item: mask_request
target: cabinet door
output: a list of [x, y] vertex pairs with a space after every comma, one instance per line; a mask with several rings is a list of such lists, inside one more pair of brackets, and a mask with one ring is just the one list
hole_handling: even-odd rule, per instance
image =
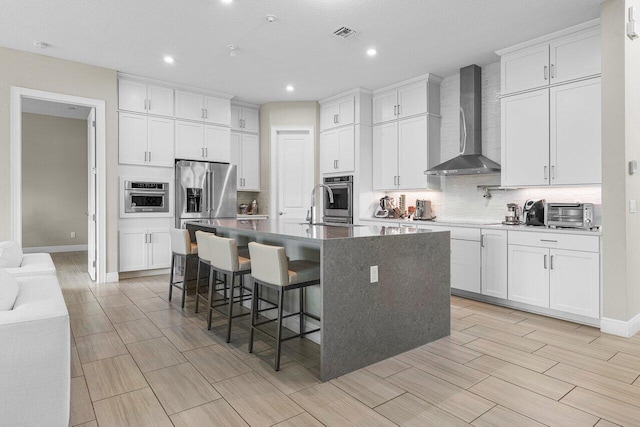
[[502, 56], [501, 61], [501, 84], [502, 94], [506, 94], [545, 86], [549, 84], [549, 44], [544, 44], [521, 50]]
[[174, 112], [174, 94], [173, 89], [158, 86], [148, 85], [147, 94], [148, 92], [148, 113], [151, 114], [165, 116], [173, 116]]
[[338, 126], [337, 121], [337, 117], [338, 111], [336, 102], [330, 102], [332, 103], [323, 104], [321, 108], [322, 108], [321, 118], [322, 120], [322, 130], [329, 129], [333, 128]]
[[242, 114], [243, 122], [243, 129], [245, 132], [258, 133], [259, 131], [259, 110], [248, 108], [243, 108]]
[[204, 97], [198, 94], [187, 92], [179, 91], [175, 90], [175, 117], [183, 119], [202, 121], [204, 118]]
[[481, 253], [480, 242], [475, 241], [451, 239], [451, 288], [477, 293], [481, 293]]
[[354, 126], [347, 126], [349, 127], [338, 129], [338, 157], [337, 168], [339, 172], [347, 172], [355, 170], [355, 130]]
[[246, 191], [260, 191], [260, 154], [259, 139], [257, 135], [249, 134], [242, 134], [242, 155], [243, 185], [242, 189]]
[[330, 130], [322, 133], [320, 137], [321, 149], [321, 173], [330, 173], [337, 172], [340, 154], [339, 139], [339, 134], [338, 130]]
[[242, 107], [231, 105], [230, 108], [230, 121], [231, 129], [234, 130], [238, 130], [238, 131], [242, 130]]
[[118, 106], [120, 110], [124, 110], [144, 113], [146, 112], [147, 84], [126, 80], [121, 80], [118, 81]]
[[175, 157], [179, 159], [203, 160], [204, 156], [204, 125], [199, 123], [175, 121]]
[[147, 160], [147, 116], [120, 112], [118, 129], [119, 135], [119, 164], [128, 164], [145, 165]]
[[515, 301], [548, 308], [549, 306], [549, 249], [543, 248], [525, 246], [509, 245], [508, 254], [508, 299]]
[[241, 151], [242, 153], [242, 134], [234, 132], [230, 132], [230, 159], [229, 163], [236, 166], [237, 180], [237, 189], [240, 190], [242, 189], [242, 182], [241, 178], [243, 177], [242, 162]]
[[399, 189], [415, 189], [427, 187], [427, 178], [423, 173], [429, 167], [428, 158], [427, 115], [417, 117], [398, 121], [398, 156], [399, 160], [398, 173], [398, 181]]
[[423, 81], [418, 83], [402, 87], [398, 89], [398, 109], [397, 113], [399, 118], [414, 116], [415, 115], [427, 113], [427, 82]]
[[230, 100], [206, 96], [204, 98], [205, 122], [212, 123], [220, 125], [229, 126], [231, 121], [230, 104]]
[[507, 298], [507, 262], [508, 256], [507, 231], [501, 230], [492, 230], [484, 229], [481, 235], [482, 257], [482, 294], [505, 299]]
[[339, 126], [354, 124], [355, 120], [355, 101], [353, 96], [349, 96], [336, 102], [337, 106], [337, 121]]
[[601, 89], [600, 78], [561, 85], [550, 89], [551, 126], [550, 139], [550, 149], [551, 183], [556, 185], [579, 184], [601, 184], [601, 153], [602, 147], [601, 140]]
[[397, 90], [394, 89], [389, 91], [378, 94], [373, 97], [373, 124], [376, 124], [393, 120], [397, 118]]
[[148, 248], [148, 269], [169, 268], [171, 264], [171, 249], [170, 234], [168, 229], [151, 229], [149, 232], [149, 239], [150, 243], [147, 244]]
[[502, 98], [501, 102], [502, 134], [502, 186], [537, 185], [549, 185], [549, 89]]
[[174, 152], [174, 120], [150, 116], [148, 118], [148, 164], [155, 166], [165, 166], [172, 167], [175, 161]]
[[600, 264], [599, 253], [550, 249], [550, 308], [593, 318], [599, 318], [600, 310]]
[[146, 270], [148, 265], [147, 238], [147, 234], [146, 230], [121, 230], [119, 234], [120, 235], [119, 244], [119, 272], [130, 271]]
[[226, 162], [230, 162], [230, 129], [225, 127], [206, 125], [204, 131], [204, 136], [205, 142], [204, 146], [205, 150], [205, 157], [207, 161]]
[[398, 121], [375, 126], [373, 128], [373, 154], [372, 152], [373, 164], [372, 170], [373, 176], [373, 190], [381, 190], [396, 189], [397, 185], [398, 157]]
[[552, 41], [550, 45], [550, 78], [552, 83], [559, 83], [575, 79], [596, 75], [601, 73], [602, 52], [602, 46], [599, 27], [595, 27], [572, 34]]

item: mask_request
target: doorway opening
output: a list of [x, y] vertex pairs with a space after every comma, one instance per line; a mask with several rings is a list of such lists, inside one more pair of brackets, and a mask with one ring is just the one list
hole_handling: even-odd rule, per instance
[[91, 280], [106, 282], [105, 242], [106, 228], [104, 179], [105, 123], [104, 101], [12, 87], [11, 143], [12, 238], [23, 246], [24, 252], [71, 253], [74, 262], [86, 257], [86, 262], [77, 263], [81, 269], [86, 271]]

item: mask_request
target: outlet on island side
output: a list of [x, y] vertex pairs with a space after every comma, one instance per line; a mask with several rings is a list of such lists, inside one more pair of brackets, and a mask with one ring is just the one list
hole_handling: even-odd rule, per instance
[[74, 239], [75, 237], [76, 239], [76, 232], [71, 232], [70, 234], [70, 238]]
[[370, 267], [370, 283], [377, 283], [378, 281], [378, 266], [376, 265]]

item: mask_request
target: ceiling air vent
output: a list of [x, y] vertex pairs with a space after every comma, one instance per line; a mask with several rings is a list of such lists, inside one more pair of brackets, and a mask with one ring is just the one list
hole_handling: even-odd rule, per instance
[[356, 31], [347, 27], [343, 26], [334, 31], [333, 34], [338, 37], [345, 39], [347, 39], [351, 37], [356, 34]]

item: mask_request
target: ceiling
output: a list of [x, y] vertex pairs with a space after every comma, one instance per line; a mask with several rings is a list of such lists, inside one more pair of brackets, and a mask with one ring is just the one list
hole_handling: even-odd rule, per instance
[[[260, 104], [271, 101], [317, 100], [357, 87], [375, 89], [428, 72], [445, 77], [454, 73], [462, 66], [475, 63], [481, 66], [497, 61], [496, 50], [599, 17], [602, 0], [245, 0], [236, 0], [229, 4], [216, 0], [19, 0], [0, 0], [0, 45], [114, 69], [141, 76], [233, 94], [237, 99]], [[356, 30], [358, 34], [346, 40], [335, 37], [331, 32], [343, 25]], [[368, 47], [376, 47], [378, 55], [370, 58], [364, 53]], [[37, 39], [51, 45], [43, 50], [32, 45]], [[164, 64], [163, 55], [175, 56], [175, 64]], [[236, 57], [229, 56], [228, 45], [237, 45]], [[278, 18], [271, 24], [264, 17], [271, 13]], [[284, 89], [289, 83], [296, 88], [292, 93]]]
[[36, 114], [52, 116], [75, 119], [87, 120], [90, 111], [90, 107], [55, 102], [35, 99], [31, 98], [22, 98], [22, 112]]

